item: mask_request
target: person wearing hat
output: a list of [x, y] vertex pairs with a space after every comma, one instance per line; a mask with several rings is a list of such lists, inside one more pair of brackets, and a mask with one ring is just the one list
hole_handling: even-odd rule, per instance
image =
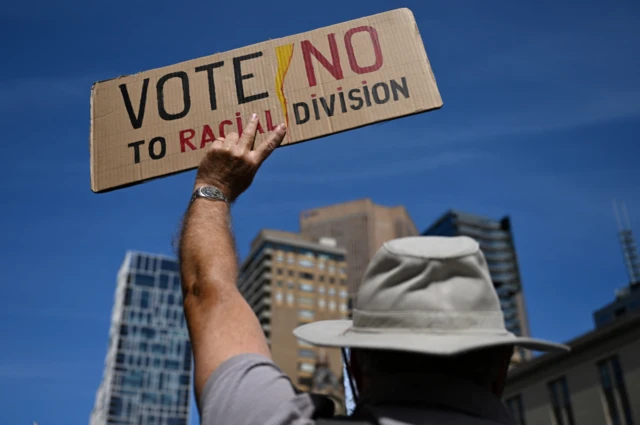
[[[384, 424], [515, 424], [501, 400], [509, 363], [515, 346], [541, 351], [566, 350], [566, 346], [531, 338], [517, 337], [505, 329], [502, 311], [483, 254], [474, 240], [466, 237], [408, 237], [385, 242], [368, 266], [355, 299], [352, 320], [321, 321], [301, 326], [294, 330], [295, 337], [317, 346], [351, 348], [349, 368], [358, 405], [352, 417], [341, 420]], [[199, 165], [192, 197], [184, 219], [179, 249], [185, 314], [193, 347], [195, 393], [202, 425], [303, 425], [324, 422], [322, 400], [309, 394], [299, 392], [271, 359], [269, 348], [257, 318], [237, 288], [238, 264], [231, 227], [230, 206], [250, 185], [260, 166], [281, 143], [286, 133], [285, 124], [278, 126], [261, 145], [253, 148], [258, 121], [255, 113], [241, 136], [233, 133], [214, 142]]]

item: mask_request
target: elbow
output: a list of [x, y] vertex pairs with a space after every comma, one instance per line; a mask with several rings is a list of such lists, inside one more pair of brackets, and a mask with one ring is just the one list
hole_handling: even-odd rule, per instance
[[214, 277], [208, 275], [194, 274], [187, 276], [183, 275], [182, 287], [183, 297], [183, 301], [185, 308], [190, 305], [205, 305], [210, 306], [219, 302], [222, 296], [220, 292], [220, 286]]

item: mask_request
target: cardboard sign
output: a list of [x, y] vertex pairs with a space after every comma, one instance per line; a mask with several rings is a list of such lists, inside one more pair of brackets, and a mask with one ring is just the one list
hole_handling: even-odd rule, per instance
[[157, 69], [93, 84], [91, 100], [91, 187], [94, 192], [103, 192], [195, 168], [214, 139], [232, 132], [241, 133], [244, 123], [255, 111], [260, 117], [256, 146], [265, 140], [267, 133], [281, 122], [287, 122], [288, 130], [283, 146], [297, 143], [382, 121], [440, 108], [442, 101], [412, 13], [407, 9], [400, 9], [274, 40]]

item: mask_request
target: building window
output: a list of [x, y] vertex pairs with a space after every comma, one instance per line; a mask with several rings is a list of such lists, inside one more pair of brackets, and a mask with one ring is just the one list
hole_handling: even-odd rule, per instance
[[291, 281], [288, 281], [287, 285], [289, 289], [293, 289], [295, 285], [293, 281], [289, 280]]
[[277, 275], [281, 275], [283, 274], [283, 270], [280, 268], [279, 267], [276, 271]]
[[303, 279], [312, 280], [314, 279], [314, 275], [310, 273], [304, 272], [300, 272], [299, 275], [299, 277]]
[[335, 311], [336, 307], [336, 302], [332, 300], [329, 303], [329, 310], [331, 311]]
[[325, 276], [321, 275], [319, 277], [319, 281], [322, 282], [326, 281], [325, 280]]
[[548, 387], [552, 404], [555, 421], [556, 425], [573, 425], [575, 424], [566, 377], [562, 377], [549, 383]]
[[522, 401], [522, 397], [520, 394], [515, 396], [511, 397], [506, 400], [506, 404], [514, 420], [517, 425], [526, 425], [524, 414], [523, 402]]
[[278, 305], [281, 305], [283, 300], [283, 295], [281, 291], [278, 291], [275, 295], [275, 299]]
[[283, 282], [282, 280], [278, 280], [276, 283], [276, 286], [281, 288], [282, 286], [283, 288]]
[[328, 291], [328, 293], [330, 296], [335, 295], [336, 291], [334, 287], [330, 287]]
[[162, 289], [167, 289], [169, 284], [169, 276], [165, 274], [161, 274], [159, 280], [159, 287]]
[[304, 306], [309, 306], [311, 307], [315, 305], [315, 302], [313, 298], [312, 297], [304, 296], [300, 296], [298, 299], [299, 305]]
[[348, 296], [347, 290], [343, 289], [339, 291], [339, 296], [342, 298], [347, 298]]
[[276, 261], [279, 262], [283, 262], [284, 260], [284, 255], [282, 253], [278, 253], [276, 257]]
[[601, 382], [602, 390], [605, 396], [610, 423], [614, 425], [634, 425], [632, 414], [622, 370], [618, 356], [616, 355], [602, 361], [597, 364]]
[[292, 270], [288, 270], [288, 275], [291, 277], [295, 276], [294, 275], [294, 271]]
[[313, 320], [314, 316], [314, 312], [310, 310], [300, 310], [298, 313], [298, 317], [301, 319], [308, 319]]
[[287, 303], [289, 306], [293, 306], [294, 302], [294, 297], [292, 293], [288, 293], [287, 296]]
[[331, 265], [328, 268], [328, 272], [331, 274], [335, 273], [335, 266]]
[[346, 303], [340, 303], [340, 307], [339, 308], [340, 312], [344, 313], [347, 312], [347, 307]]
[[315, 359], [316, 357], [316, 355], [314, 351], [309, 349], [299, 349], [298, 356], [302, 358]]
[[324, 310], [324, 309], [326, 305], [326, 301], [322, 298], [320, 300], [319, 298], [318, 304], [320, 309], [323, 310]]
[[300, 362], [299, 365], [299, 370], [303, 372], [312, 373], [315, 371], [315, 365], [310, 363]]
[[318, 268], [321, 270], [325, 270], [325, 262], [321, 261], [318, 264]]
[[287, 262], [290, 264], [294, 264], [295, 262], [295, 257], [293, 255], [289, 255], [291, 256], [288, 256]]
[[332, 277], [329, 278], [329, 283], [332, 284], [335, 282], [335, 279]]
[[314, 287], [312, 284], [304, 283], [300, 283], [300, 290], [304, 291], [305, 292], [312, 292], [314, 291]]
[[325, 293], [325, 287], [323, 286], [319, 286], [318, 289], [318, 293], [323, 294]]
[[135, 279], [135, 281], [136, 285], [148, 287], [153, 287], [155, 281], [154, 277], [150, 275], [136, 274]]
[[313, 261], [307, 258], [302, 258], [300, 259], [299, 259], [298, 263], [300, 266], [310, 268], [314, 266], [314, 265]]

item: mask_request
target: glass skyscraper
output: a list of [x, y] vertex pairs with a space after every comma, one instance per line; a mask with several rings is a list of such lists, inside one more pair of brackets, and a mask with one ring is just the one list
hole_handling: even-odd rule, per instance
[[[499, 296], [501, 305], [505, 318], [505, 325], [508, 330], [518, 336], [530, 336], [527, 314], [517, 258], [511, 226], [510, 218], [506, 216], [498, 220], [494, 220], [487, 218], [455, 211], [449, 211], [421, 234], [425, 236], [467, 236], [476, 240], [479, 244], [487, 261], [491, 277]], [[519, 350], [514, 358], [514, 363], [531, 357], [529, 351]]]
[[191, 347], [183, 311], [179, 267], [176, 260], [162, 256], [128, 251], [118, 275], [103, 379], [97, 393], [95, 405], [91, 414], [90, 425], [187, 425], [189, 417], [191, 378]]

